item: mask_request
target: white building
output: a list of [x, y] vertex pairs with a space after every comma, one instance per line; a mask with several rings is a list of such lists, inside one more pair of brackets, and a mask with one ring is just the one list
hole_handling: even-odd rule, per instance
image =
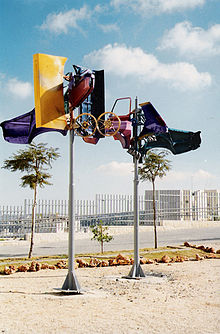
[[[218, 220], [220, 216], [220, 190], [199, 190], [195, 191], [185, 190], [156, 190], [155, 194], [156, 206], [159, 217], [157, 218], [168, 220]], [[145, 190], [145, 209], [150, 211], [153, 207], [152, 200], [153, 202], [153, 194], [152, 190]]]

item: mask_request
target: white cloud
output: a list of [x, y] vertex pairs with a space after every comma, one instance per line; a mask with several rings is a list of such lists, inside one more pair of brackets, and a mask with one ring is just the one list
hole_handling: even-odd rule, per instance
[[205, 30], [199, 27], [193, 27], [191, 23], [187, 21], [185, 21], [175, 25], [174, 28], [165, 33], [163, 37], [160, 45], [158, 49], [175, 49], [179, 51], [179, 53], [183, 55], [197, 56], [205, 55], [203, 56], [220, 54], [220, 24], [214, 25], [207, 30]]
[[[88, 23], [88, 20], [92, 19], [96, 15], [100, 15], [105, 12], [109, 9], [107, 5], [96, 5], [92, 10], [88, 8], [89, 7], [85, 5], [78, 10], [74, 8], [70, 10], [65, 12], [53, 13], [48, 14], [47, 18], [39, 28], [43, 30], [48, 30], [53, 33], [57, 34], [68, 33], [69, 29], [71, 28], [83, 31], [82, 30], [81, 26], [84, 21]], [[115, 23], [111, 24], [100, 24], [94, 23], [105, 33], [113, 31], [118, 31], [118, 27]]]
[[216, 176], [204, 170], [201, 169], [192, 174], [193, 177], [201, 180], [214, 179], [216, 179]]
[[157, 179], [157, 188], [164, 189], [190, 189], [192, 188], [196, 190], [199, 189], [211, 188], [216, 189], [217, 177], [218, 176], [214, 175], [207, 171], [202, 169], [200, 169], [194, 172], [180, 171], [176, 171], [172, 170], [162, 179]]
[[[189, 171], [177, 170], [172, 170], [167, 173], [165, 177], [156, 179], [156, 189], [189, 189], [193, 190], [204, 189], [215, 189], [219, 187], [215, 185], [218, 184], [218, 177], [207, 171], [202, 169], [200, 169], [193, 172]], [[133, 163], [129, 163], [114, 161], [99, 166], [96, 170], [99, 174], [100, 179], [103, 177], [108, 179], [108, 177], [114, 178], [115, 182], [113, 184], [114, 190], [119, 189], [117, 190], [120, 194], [120, 189], [125, 187], [125, 185], [122, 186], [123, 182], [126, 180], [130, 188], [133, 181], [133, 169], [134, 171]], [[144, 181], [139, 183], [139, 189], [140, 193], [147, 189], [153, 188], [151, 182]], [[112, 184], [110, 183], [108, 187], [111, 188]]]
[[0, 89], [3, 90], [5, 85], [4, 81], [5, 83], [5, 76], [6, 78], [5, 74], [0, 72]]
[[115, 24], [104, 24], [104, 25], [102, 24], [97, 25], [99, 26], [101, 30], [105, 33], [108, 33], [114, 31], [118, 31], [119, 29], [117, 25]]
[[180, 90], [195, 90], [210, 86], [212, 80], [210, 74], [206, 72], [199, 72], [193, 64], [183, 62], [167, 64], [163, 63], [160, 63], [154, 55], [146, 53], [139, 47], [135, 48], [127, 47], [124, 45], [115, 44], [113, 45], [109, 44], [101, 49], [92, 52], [84, 57], [85, 62], [105, 69], [105, 71], [124, 78], [129, 76], [133, 76], [135, 81], [140, 80], [143, 82], [163, 81]]
[[113, 161], [107, 164], [100, 165], [97, 169], [98, 172], [105, 174], [125, 176], [131, 175], [131, 174], [133, 170], [133, 164], [131, 163], [127, 163], [121, 162]]
[[[196, 7], [204, 5], [205, 1], [206, 0], [186, 0], [182, 1], [176, 0], [158, 0], [157, 3], [158, 3], [158, 7], [160, 8], [162, 12], [168, 12], [179, 11], [188, 9], [192, 9]], [[155, 3], [155, 2], [156, 1], [152, 2]]]
[[[63, 33], [67, 33], [70, 27], [71, 28], [80, 29], [79, 24], [79, 22], [90, 19], [92, 13], [88, 8], [87, 6], [84, 6], [78, 10], [76, 9], [72, 9], [68, 11], [57, 13], [59, 14], [52, 13], [48, 15], [45, 21], [40, 27], [40, 28], [44, 30], [48, 30], [53, 33], [59, 34]], [[96, 10], [100, 10], [99, 6]]]
[[6, 89], [13, 95], [11, 96], [16, 96], [22, 99], [24, 99], [32, 95], [33, 91], [32, 85], [28, 82], [24, 82], [20, 81], [16, 78], [11, 78], [13, 79], [9, 79], [6, 83]]
[[175, 182], [176, 181], [180, 181], [182, 180], [191, 178], [196, 179], [202, 181], [209, 179], [215, 179], [216, 177], [216, 176], [207, 171], [203, 170], [204, 169], [200, 169], [192, 173], [188, 172], [178, 171], [170, 171], [169, 174], [170, 178]]
[[108, 4], [103, 4], [101, 5], [99, 4], [95, 6], [93, 12], [96, 13], [102, 13], [108, 11], [109, 7], [108, 9]]
[[162, 13], [169, 13], [177, 11], [181, 11], [189, 9], [192, 9], [196, 7], [204, 5], [206, 0], [126, 0], [128, 1], [120, 0], [112, 0], [110, 4], [116, 8], [120, 8], [122, 6], [129, 8], [133, 11], [144, 16], [145, 15], [155, 14], [156, 15]]

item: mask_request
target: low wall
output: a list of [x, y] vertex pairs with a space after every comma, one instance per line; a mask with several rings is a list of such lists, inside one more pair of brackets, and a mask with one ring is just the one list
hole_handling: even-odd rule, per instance
[[[220, 226], [220, 222], [208, 221], [180, 221], [168, 220], [160, 221], [157, 227], [158, 230], [162, 230], [192, 228], [203, 228]], [[68, 240], [68, 232], [58, 232], [56, 233], [35, 233], [34, 238], [36, 242], [46, 241], [51, 242], [62, 240]], [[109, 226], [108, 232], [111, 235], [127, 234], [134, 233], [134, 227], [129, 225], [130, 226]], [[89, 228], [82, 231], [75, 231], [75, 240], [86, 239], [91, 239], [93, 235]], [[139, 232], [150, 231], [152, 230], [153, 226], [139, 226]], [[25, 235], [25, 240], [30, 240], [30, 233]]]
[[[200, 228], [205, 227], [203, 228], [209, 227], [213, 227], [220, 226], [220, 222], [210, 221], [187, 221], [167, 220], [163, 220], [158, 223], [157, 228], [158, 230], [163, 229], [161, 230], [177, 229]], [[134, 229], [133, 226], [109, 226], [109, 233], [113, 235], [117, 234], [121, 234], [132, 233]], [[142, 231], [151, 231], [154, 225], [150, 226], [142, 226], [142, 225], [138, 227], [141, 234]]]
[[159, 226], [169, 228], [178, 228], [182, 229], [187, 228], [200, 228], [205, 227], [203, 228], [209, 227], [213, 227], [220, 226], [220, 222], [216, 221], [190, 221], [183, 220], [185, 221], [171, 220], [162, 220], [161, 222], [160, 220]]

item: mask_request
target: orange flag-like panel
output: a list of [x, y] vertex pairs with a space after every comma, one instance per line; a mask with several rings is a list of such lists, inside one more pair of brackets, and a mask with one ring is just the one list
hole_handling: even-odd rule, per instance
[[35, 105], [35, 109], [36, 127], [44, 127], [58, 129], [64, 129], [66, 126], [66, 120], [64, 106], [63, 85], [64, 65], [67, 59], [68, 58], [42, 54], [37, 54], [33, 55], [34, 81]]

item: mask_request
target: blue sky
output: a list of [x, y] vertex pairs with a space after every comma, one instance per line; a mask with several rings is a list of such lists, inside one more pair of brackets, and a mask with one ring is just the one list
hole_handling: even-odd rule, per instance
[[[15, 117], [31, 110], [34, 106], [33, 77], [33, 53], [43, 53], [67, 57], [65, 72], [72, 71], [72, 63], [95, 69], [105, 69], [106, 111], [110, 110], [116, 98], [130, 96], [133, 102], [137, 95], [139, 103], [150, 101], [161, 115], [169, 127], [182, 130], [201, 131], [202, 143], [200, 149], [176, 156], [170, 155], [172, 169], [164, 179], [157, 182], [157, 189], [220, 189], [220, 175], [219, 171], [220, 157], [219, 143], [220, 139], [219, 125], [220, 85], [220, 0], [146, 0], [78, 1], [66, 0], [62, 1], [52, 0], [0, 0], [0, 38], [1, 42], [0, 63], [0, 122]], [[132, 194], [133, 186], [132, 158], [121, 146], [119, 142], [110, 137], [100, 140], [97, 145], [85, 144], [79, 136], [75, 140], [75, 197], [79, 199], [93, 199], [96, 194]], [[47, 133], [36, 137], [35, 142], [42, 142], [60, 149], [61, 157], [55, 162], [51, 171], [53, 185], [39, 191], [39, 199], [68, 199], [68, 174], [69, 170], [68, 153], [69, 139], [57, 133]], [[24, 198], [32, 198], [32, 193], [29, 189], [20, 187], [20, 174], [0, 169], [0, 205], [19, 205], [23, 203]], [[0, 165], [13, 153], [25, 146], [7, 143], [1, 136]], [[117, 109], [116, 114], [124, 114], [128, 112], [128, 104], [124, 100]], [[151, 189], [151, 183], [140, 183], [139, 191], [142, 195], [145, 189]]]

